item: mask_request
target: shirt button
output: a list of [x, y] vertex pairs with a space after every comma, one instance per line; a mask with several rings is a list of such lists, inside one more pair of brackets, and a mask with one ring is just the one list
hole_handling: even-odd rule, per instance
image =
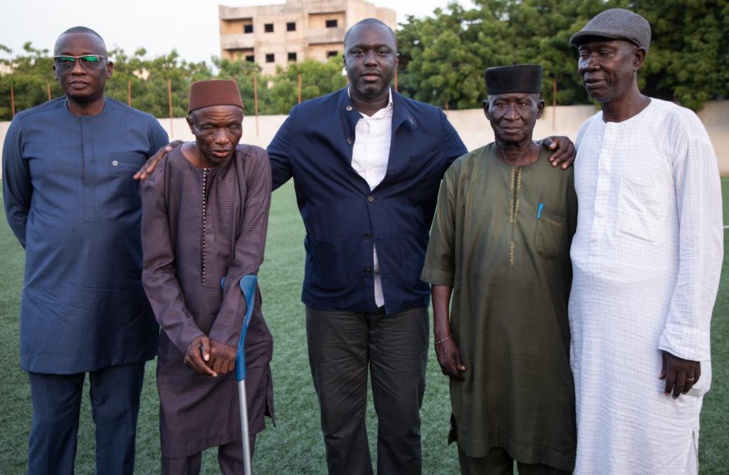
[[346, 108], [347, 111], [352, 111], [353, 107], [351, 105], [347, 105]]
[[119, 161], [116, 160], [112, 161], [112, 165], [116, 167], [117, 165], [118, 167], [118, 162]]
[[368, 196], [367, 200], [370, 202], [373, 202], [374, 201], [374, 197], [372, 196]]

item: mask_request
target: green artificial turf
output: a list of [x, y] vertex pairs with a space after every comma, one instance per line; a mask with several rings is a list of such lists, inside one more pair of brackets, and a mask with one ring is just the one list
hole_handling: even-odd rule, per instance
[[[304, 255], [303, 246], [304, 229], [296, 207], [293, 185], [287, 184], [273, 194], [265, 262], [259, 275], [263, 296], [263, 310], [274, 339], [274, 358], [272, 364], [275, 395], [276, 426], [271, 425], [258, 438], [253, 462], [255, 474], [326, 474], [323, 440], [320, 433], [318, 405], [311, 381], [306, 348], [304, 309], [300, 299]], [[18, 311], [24, 263], [24, 254], [8, 227], [4, 215], [0, 211], [0, 283], [0, 348], [4, 349], [4, 373], [0, 387], [0, 448], [0, 474], [26, 474], [26, 453], [31, 411], [27, 378], [18, 366]], [[713, 387], [704, 400], [700, 452], [702, 474], [729, 474], [729, 323], [726, 318], [729, 307], [729, 275], [723, 273], [712, 325]], [[459, 474], [455, 447], [447, 444], [450, 410], [447, 379], [440, 372], [431, 347], [422, 420], [423, 470], [424, 475]], [[159, 474], [158, 404], [154, 374], [155, 362], [149, 362], [143, 391], [138, 430], [136, 474]], [[93, 431], [88, 399], [85, 395], [79, 436], [76, 474], [95, 474]], [[215, 450], [207, 450], [203, 458], [203, 474], [219, 474]], [[723, 178], [725, 223], [729, 223], [729, 180]], [[371, 403], [368, 411], [371, 442], [375, 439], [376, 421]]]

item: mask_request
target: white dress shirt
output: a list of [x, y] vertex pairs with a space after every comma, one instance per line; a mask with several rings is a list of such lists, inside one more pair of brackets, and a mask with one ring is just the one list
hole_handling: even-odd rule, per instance
[[[362, 117], [356, 125], [351, 165], [354, 170], [367, 181], [371, 190], [375, 189], [385, 176], [388, 164], [391, 140], [393, 110], [392, 95], [390, 91], [388, 105], [371, 116], [360, 113]], [[374, 291], [375, 301], [378, 307], [384, 306], [384, 299], [377, 255], [376, 246], [373, 246]]]

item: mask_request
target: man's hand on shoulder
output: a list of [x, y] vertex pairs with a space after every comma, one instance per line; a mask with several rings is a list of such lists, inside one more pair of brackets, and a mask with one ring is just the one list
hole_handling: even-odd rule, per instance
[[176, 140], [158, 150], [153, 156], [149, 158], [141, 168], [134, 174], [133, 179], [142, 181], [145, 180], [155, 169], [160, 160], [162, 160], [169, 152], [183, 144], [184, 142], [180, 140]]
[[575, 159], [576, 155], [576, 150], [572, 141], [567, 136], [558, 136], [554, 137], [547, 137], [540, 142], [545, 149], [555, 151], [549, 159], [553, 167], [559, 166], [561, 163], [561, 169], [566, 169], [571, 166]]

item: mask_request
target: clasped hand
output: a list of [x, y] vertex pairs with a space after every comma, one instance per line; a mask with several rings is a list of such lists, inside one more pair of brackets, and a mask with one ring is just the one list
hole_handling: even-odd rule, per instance
[[198, 374], [205, 374], [216, 378], [220, 374], [225, 374], [234, 370], [237, 348], [208, 338], [207, 336], [199, 336], [188, 347], [184, 359], [184, 363]]

